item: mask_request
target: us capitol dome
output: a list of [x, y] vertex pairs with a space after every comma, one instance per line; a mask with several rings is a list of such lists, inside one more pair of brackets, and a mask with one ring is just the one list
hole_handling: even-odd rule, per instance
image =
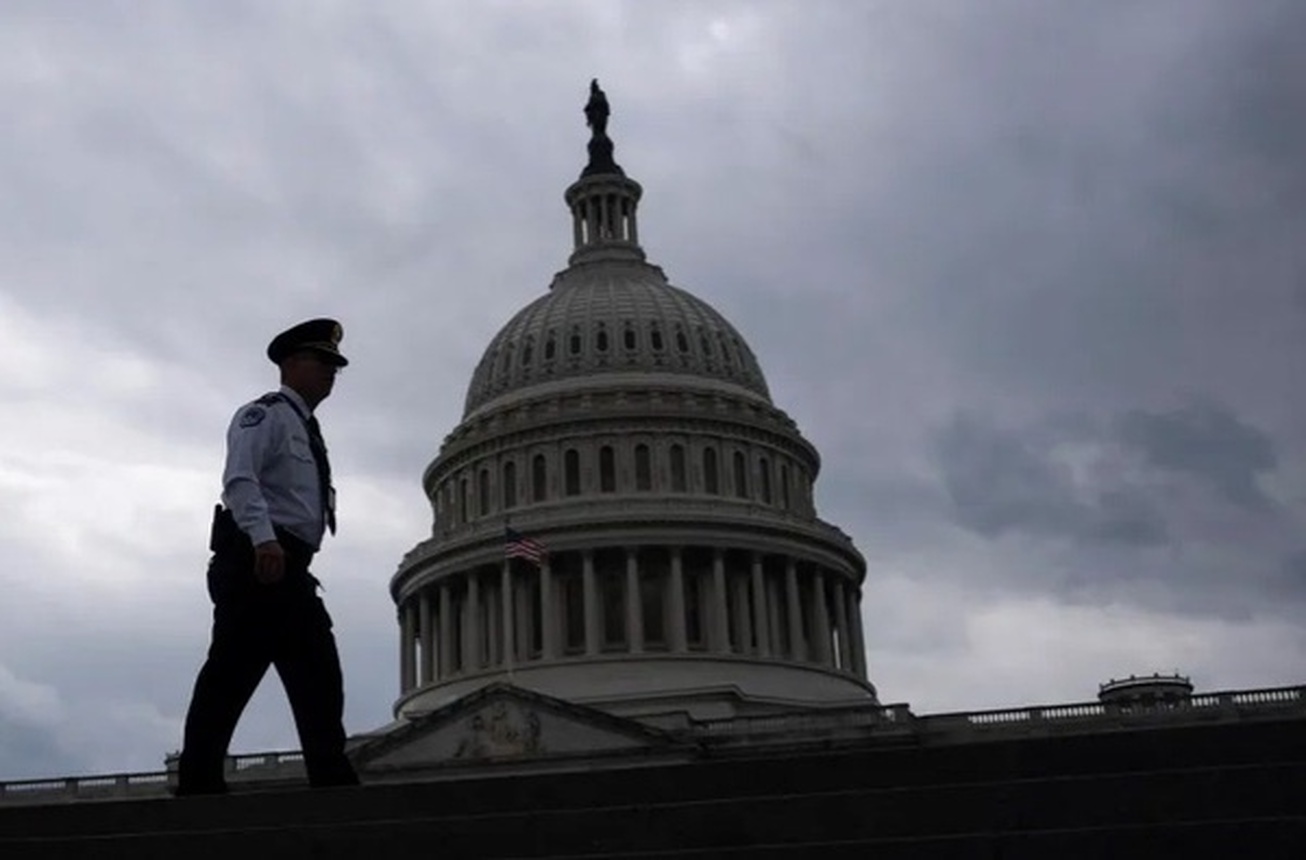
[[593, 83], [586, 112], [592, 132], [587, 166], [565, 193], [574, 250], [545, 293], [515, 314], [492, 339], [472, 375], [461, 418], [422, 477], [434, 517], [432, 533], [405, 556], [391, 582], [400, 628], [401, 692], [394, 709], [400, 720], [430, 712], [489, 684], [504, 683], [637, 719], [678, 712], [705, 719], [835, 705], [875, 704], [875, 689], [868, 679], [859, 605], [866, 563], [845, 533], [818, 517], [812, 496], [821, 459], [790, 417], [773, 403], [758, 359], [738, 331], [708, 303], [671, 283], [640, 247], [637, 210], [643, 189], [614, 162], [605, 94]]

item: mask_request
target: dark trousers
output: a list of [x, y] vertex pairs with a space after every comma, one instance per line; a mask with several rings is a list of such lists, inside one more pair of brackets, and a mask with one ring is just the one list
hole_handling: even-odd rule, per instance
[[215, 606], [212, 639], [206, 661], [197, 678], [185, 725], [183, 747], [178, 766], [178, 794], [220, 793], [226, 790], [222, 768], [238, 719], [270, 665], [275, 666], [288, 696], [302, 748], [310, 785], [316, 786], [351, 785], [359, 781], [344, 752], [343, 680], [330, 617], [316, 591], [317, 582], [307, 570], [313, 550], [292, 536], [278, 532], [278, 538], [287, 554], [284, 580], [272, 585], [259, 584], [253, 576], [253, 552], [247, 539], [218, 544], [208, 570], [208, 590]]

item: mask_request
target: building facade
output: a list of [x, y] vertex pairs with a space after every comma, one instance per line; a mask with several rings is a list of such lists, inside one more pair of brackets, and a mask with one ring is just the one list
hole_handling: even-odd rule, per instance
[[740, 333], [707, 302], [670, 283], [661, 268], [649, 263], [639, 243], [638, 210], [642, 189], [613, 161], [611, 141], [597, 127], [583, 174], [564, 194], [571, 216], [572, 254], [544, 294], [517, 313], [491, 341], [472, 376], [462, 416], [422, 478], [434, 519], [432, 534], [406, 556], [390, 585], [399, 616], [401, 687], [397, 717], [429, 712], [489, 683], [504, 682], [627, 715], [650, 715], [677, 708], [719, 716], [778, 708], [875, 703], [875, 689], [868, 680], [860, 608], [866, 564], [846, 534], [819, 518], [812, 497], [821, 459], [790, 417], [772, 402], [762, 368]]

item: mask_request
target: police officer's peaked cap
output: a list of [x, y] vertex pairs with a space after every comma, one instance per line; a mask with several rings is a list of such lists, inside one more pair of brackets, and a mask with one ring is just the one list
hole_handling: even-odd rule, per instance
[[304, 322], [290, 328], [274, 337], [267, 347], [267, 355], [275, 363], [279, 364], [286, 358], [294, 353], [306, 350], [311, 350], [324, 356], [337, 366], [344, 367], [349, 361], [339, 352], [338, 345], [343, 336], [343, 329], [337, 320], [326, 318], [320, 318]]

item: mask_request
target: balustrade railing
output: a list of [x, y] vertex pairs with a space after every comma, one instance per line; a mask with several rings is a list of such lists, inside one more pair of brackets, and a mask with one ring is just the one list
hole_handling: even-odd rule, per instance
[[[761, 737], [783, 732], [801, 733], [847, 729], [869, 730], [913, 727], [920, 731], [944, 733], [979, 729], [1000, 731], [1004, 728], [1023, 728], [1042, 722], [1070, 723], [1114, 719], [1123, 714], [1135, 717], [1177, 715], [1195, 710], [1211, 712], [1225, 711], [1233, 719], [1281, 708], [1306, 706], [1306, 687], [1299, 686], [1193, 695], [1188, 701], [1106, 705], [1096, 702], [932, 715], [914, 716], [906, 705], [846, 708], [812, 712], [712, 720], [695, 723], [691, 733], [707, 739]], [[0, 782], [0, 804], [39, 804], [106, 799], [124, 799], [167, 796], [172, 775], [169, 771], [158, 771]], [[231, 756], [226, 765], [235, 782], [293, 776], [285, 766], [298, 770], [303, 755], [299, 750]]]

